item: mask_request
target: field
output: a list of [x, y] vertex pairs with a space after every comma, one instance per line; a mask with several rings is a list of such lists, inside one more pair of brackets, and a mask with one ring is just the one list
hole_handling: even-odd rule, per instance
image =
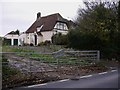
[[[68, 50], [68, 48], [64, 48], [64, 46], [60, 46], [52, 45], [49, 46], [41, 46], [37, 47], [23, 46], [19, 47], [15, 46], [3, 46], [3, 52], [10, 52], [9, 53], [5, 54], [3, 54], [2, 63], [3, 61], [3, 81], [2, 79], [3, 84], [3, 88], [11, 88], [29, 85], [33, 84], [42, 83], [46, 82], [59, 80], [62, 79], [75, 77], [93, 73], [101, 72], [103, 71], [110, 70], [111, 65], [116, 66], [117, 66], [117, 62], [114, 61], [114, 64], [106, 61], [104, 60], [102, 60], [96, 63], [85, 59], [86, 58], [82, 58], [74, 56], [65, 56], [63, 55], [56, 58], [52, 53], [61, 49]], [[13, 52], [15, 53], [10, 53], [11, 52]]]

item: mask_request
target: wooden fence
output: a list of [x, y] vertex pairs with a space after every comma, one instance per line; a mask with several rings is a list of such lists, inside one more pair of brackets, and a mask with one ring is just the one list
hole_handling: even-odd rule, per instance
[[69, 56], [76, 56], [80, 58], [84, 58], [89, 60], [98, 61], [100, 60], [100, 51], [98, 50], [86, 50], [82, 51], [65, 51], [65, 53]]
[[[82, 58], [89, 60], [98, 61], [100, 60], [100, 51], [98, 50], [91, 50], [77, 51], [73, 51], [75, 50], [70, 51], [66, 51], [62, 49], [56, 52], [54, 52], [52, 53], [55, 58], [58, 58], [62, 56], [70, 57], [68, 56], [75, 57], [76, 57], [76, 60], [79, 56], [79, 59]], [[72, 59], [71, 57], [70, 59]], [[75, 59], [74, 57], [73, 59]]]

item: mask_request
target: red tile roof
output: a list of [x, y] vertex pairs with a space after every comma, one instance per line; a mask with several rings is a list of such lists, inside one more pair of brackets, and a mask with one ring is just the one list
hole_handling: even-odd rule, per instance
[[43, 24], [43, 27], [42, 27], [40, 32], [49, 31], [53, 30], [54, 26], [55, 26], [56, 22], [59, 22], [57, 21], [67, 23], [67, 20], [63, 18], [62, 17], [59, 13], [57, 13], [55, 14], [49, 15], [44, 17], [38, 18], [30, 27], [26, 32], [27, 33], [34, 33], [32, 32], [37, 31], [37, 27], [41, 27]]

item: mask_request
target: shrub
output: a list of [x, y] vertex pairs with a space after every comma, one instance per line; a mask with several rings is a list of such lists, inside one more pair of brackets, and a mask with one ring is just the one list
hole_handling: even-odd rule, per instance
[[17, 74], [19, 71], [10, 67], [8, 63], [9, 63], [8, 59], [3, 55], [2, 56], [2, 74], [3, 78], [2, 76], [3, 80], [7, 80], [10, 76]]
[[74, 49], [87, 50], [100, 50], [101, 47], [102, 49], [102, 42], [99, 37], [89, 33], [90, 34], [85, 33], [87, 34], [82, 33], [77, 30], [72, 30], [74, 31], [70, 31], [68, 34], [68, 39], [69, 43], [68, 46], [74, 48]]
[[23, 43], [23, 46], [29, 46], [29, 44], [25, 43]]
[[8, 42], [11, 42], [7, 39], [5, 37], [2, 41], [2, 45], [10, 45], [10, 43]]
[[8, 61], [6, 57], [2, 54], [2, 65], [8, 65]]
[[30, 43], [30, 46], [34, 46], [33, 43]]
[[67, 35], [63, 35], [60, 33], [53, 35], [52, 38], [52, 43], [56, 45], [67, 45], [68, 41]]
[[44, 45], [50, 45], [51, 43], [51, 41], [47, 40], [44, 42]]
[[39, 46], [43, 46], [44, 44], [44, 42], [42, 42], [37, 45]]
[[47, 40], [44, 42], [42, 42], [38, 44], [38, 46], [47, 45], [51, 45], [51, 41]]

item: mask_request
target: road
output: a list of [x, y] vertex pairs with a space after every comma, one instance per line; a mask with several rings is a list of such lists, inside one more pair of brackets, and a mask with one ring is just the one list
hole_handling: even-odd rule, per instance
[[29, 86], [26, 88], [118, 88], [118, 79], [119, 73], [118, 75], [118, 70], [111, 70], [113, 71], [104, 72], [96, 74], [89, 75], [80, 77], [79, 76], [79, 80], [75, 80], [67, 79], [54, 82], [52, 82], [41, 84]]

